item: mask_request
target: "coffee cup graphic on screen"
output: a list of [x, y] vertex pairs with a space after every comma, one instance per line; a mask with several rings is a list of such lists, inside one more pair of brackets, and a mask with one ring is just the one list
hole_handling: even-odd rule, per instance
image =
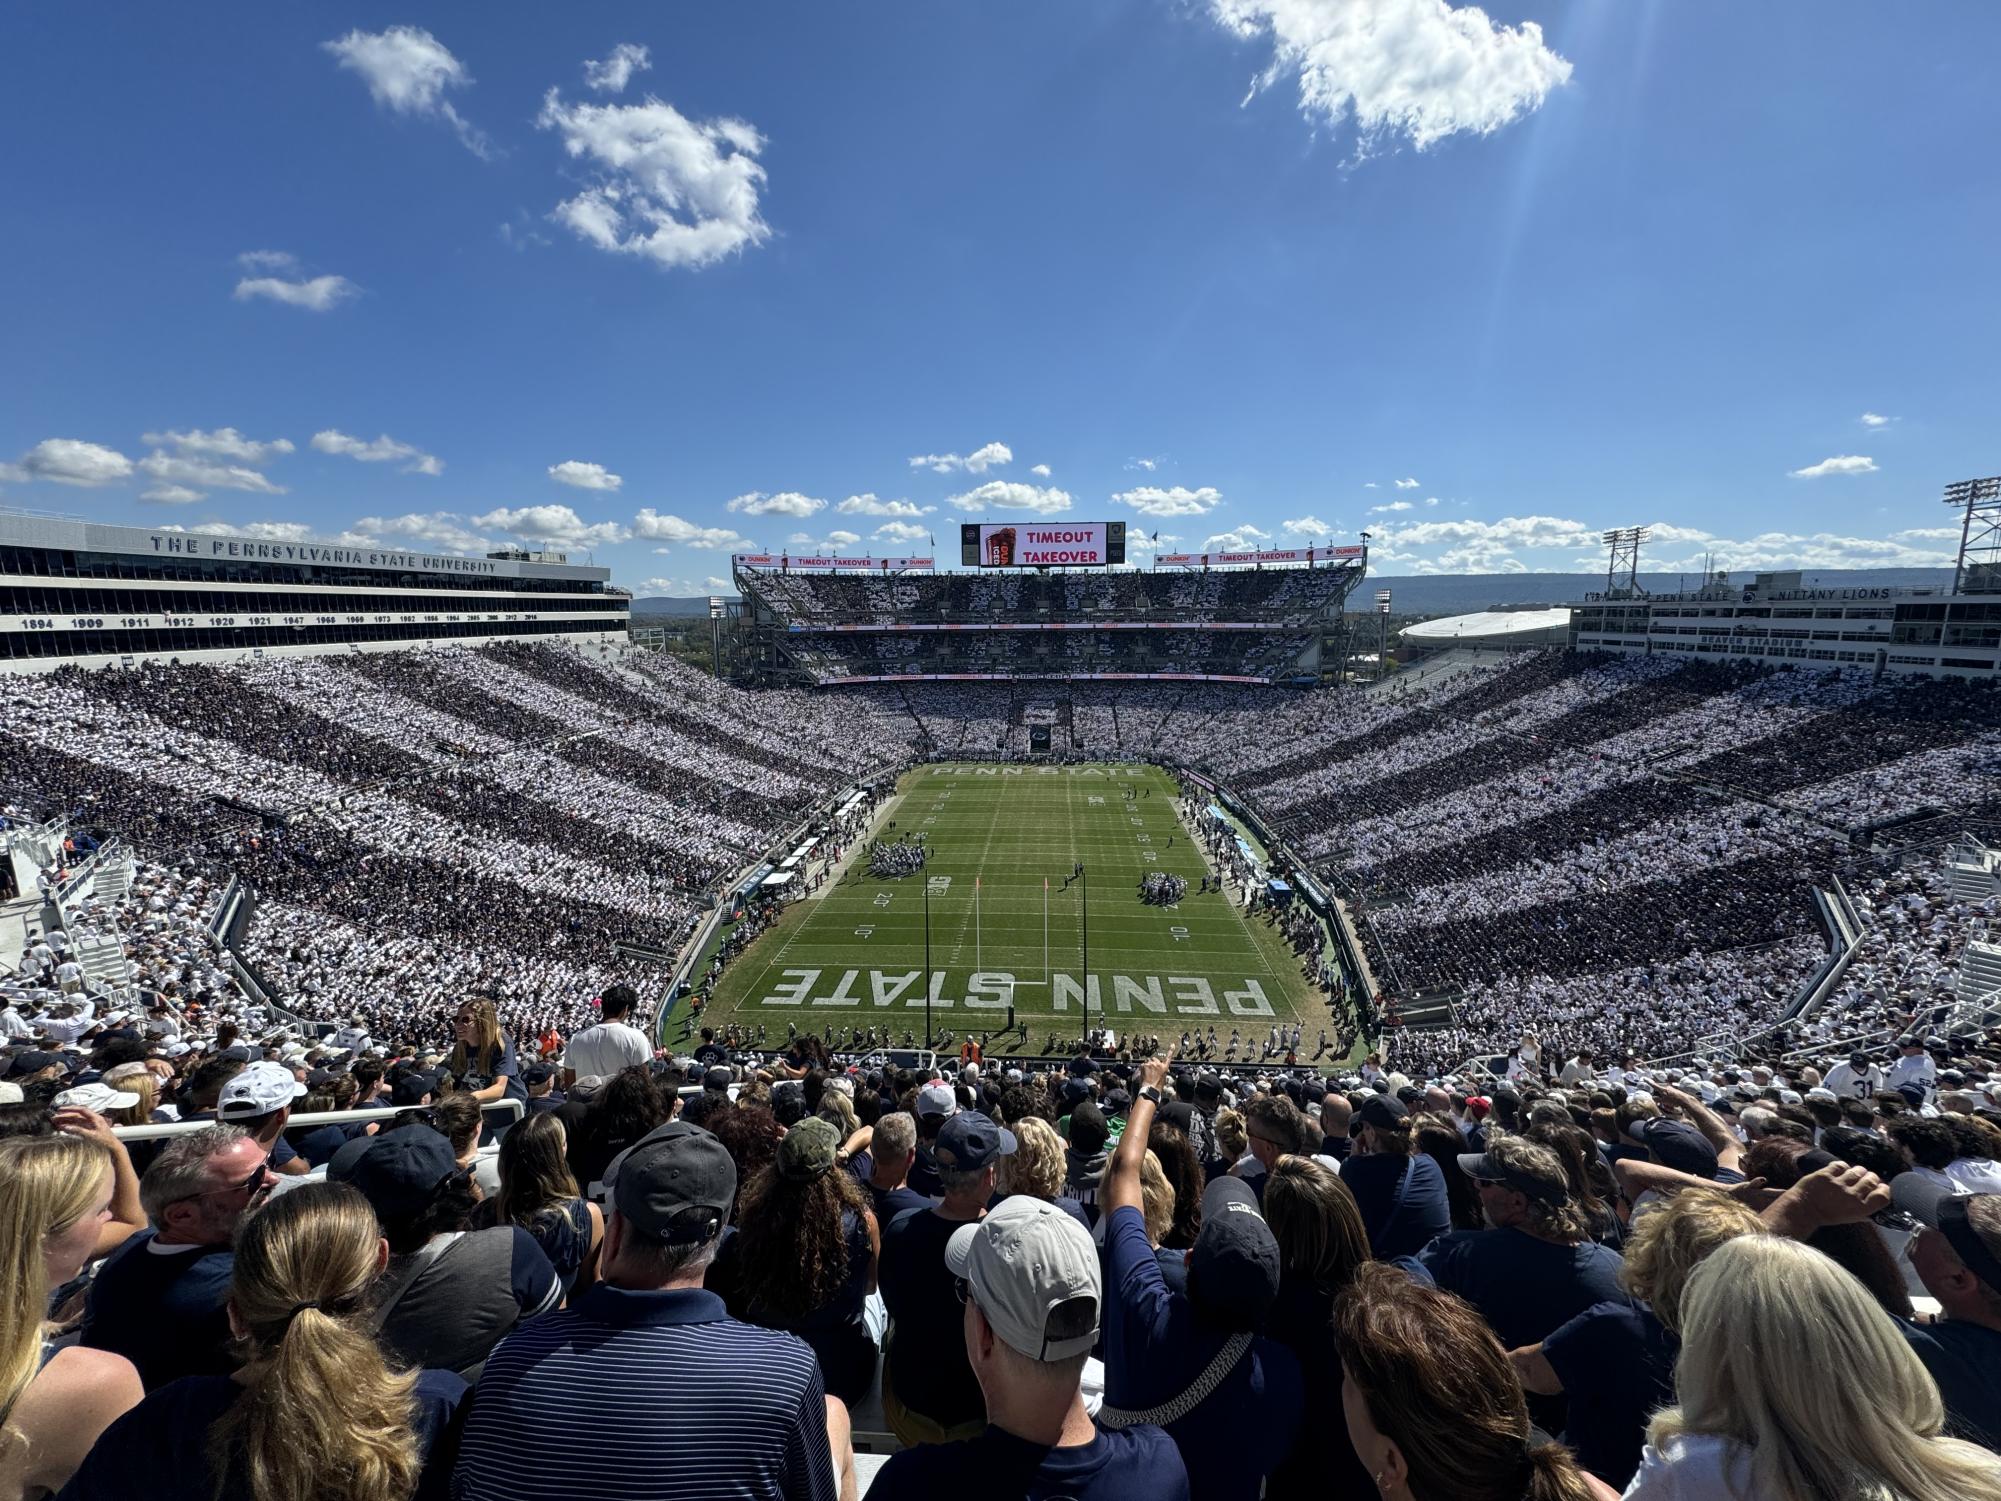
[[1014, 561], [1016, 530], [1012, 527], [998, 527], [987, 533], [985, 562], [989, 566], [1011, 566]]

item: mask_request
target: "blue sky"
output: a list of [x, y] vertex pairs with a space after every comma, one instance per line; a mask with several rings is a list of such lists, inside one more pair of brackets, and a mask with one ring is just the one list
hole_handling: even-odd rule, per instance
[[1646, 569], [1948, 563], [1947, 481], [2001, 471], [2001, 299], [1995, 296], [2001, 7], [1904, 9], [1836, 0], [1507, 0], [1486, 11], [1436, 0], [1019, 0], [1003, 5], [13, 7], [0, 25], [5, 370], [0, 392], [0, 504], [115, 521], [468, 550], [521, 541], [586, 550], [641, 592], [705, 592], [744, 545], [909, 555], [965, 518], [1123, 519], [1172, 548], [1374, 538], [1384, 573], [1591, 567], [1604, 527], [1656, 523]]

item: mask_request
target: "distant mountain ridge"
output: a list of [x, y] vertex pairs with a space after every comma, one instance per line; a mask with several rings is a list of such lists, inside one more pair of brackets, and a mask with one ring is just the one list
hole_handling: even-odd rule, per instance
[[[1453, 615], [1487, 610], [1570, 603], [1604, 587], [1603, 573], [1512, 573], [1453, 575], [1371, 575], [1349, 600], [1351, 609], [1372, 609], [1371, 589], [1390, 588], [1393, 609], [1397, 615]], [[1845, 570], [1803, 570], [1803, 582], [1810, 587], [1852, 587], [1949, 588], [1953, 570], [1941, 568], [1872, 568]], [[634, 599], [633, 616], [707, 617], [709, 595], [682, 598], [659, 596]], [[1639, 582], [1652, 593], [1670, 592], [1699, 585], [1698, 574], [1642, 573]], [[1732, 583], [1747, 583], [1753, 575], [1748, 572], [1731, 572]]]

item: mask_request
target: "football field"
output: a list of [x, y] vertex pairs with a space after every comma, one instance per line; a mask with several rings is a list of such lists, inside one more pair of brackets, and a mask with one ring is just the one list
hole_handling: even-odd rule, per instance
[[[1178, 813], [1177, 783], [1159, 768], [1136, 765], [1050, 766], [943, 764], [912, 769], [880, 813], [874, 837], [888, 842], [922, 834], [929, 855], [923, 872], [899, 878], [872, 877], [866, 847], [853, 851], [839, 880], [793, 906], [726, 968], [703, 1015], [704, 1024], [762, 1023], [775, 1041], [794, 1023], [802, 1032], [876, 1027], [924, 1041], [927, 997], [933, 1030], [961, 1037], [1004, 1029], [1010, 1008], [1029, 1027], [1028, 1051], [1040, 1051], [1049, 1037], [1076, 1038], [1088, 1026], [1174, 1038], [1196, 1027], [1263, 1038], [1275, 1022], [1302, 1021], [1308, 1050], [1329, 1012], [1281, 936], [1228, 895], [1197, 890], [1212, 869]], [[1145, 906], [1137, 890], [1149, 871], [1184, 876], [1188, 894], [1174, 907]]]

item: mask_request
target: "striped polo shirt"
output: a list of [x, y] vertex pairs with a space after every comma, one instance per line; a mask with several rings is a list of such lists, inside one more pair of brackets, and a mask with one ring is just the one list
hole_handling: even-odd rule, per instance
[[571, 1501], [578, 1496], [645, 1496], [650, 1501], [763, 1501], [833, 1501], [838, 1493], [827, 1439], [824, 1393], [815, 1358], [803, 1340], [731, 1320], [720, 1298], [703, 1290], [630, 1291], [598, 1284], [569, 1308], [520, 1326], [493, 1350], [474, 1396], [451, 1486], [455, 1501]]

